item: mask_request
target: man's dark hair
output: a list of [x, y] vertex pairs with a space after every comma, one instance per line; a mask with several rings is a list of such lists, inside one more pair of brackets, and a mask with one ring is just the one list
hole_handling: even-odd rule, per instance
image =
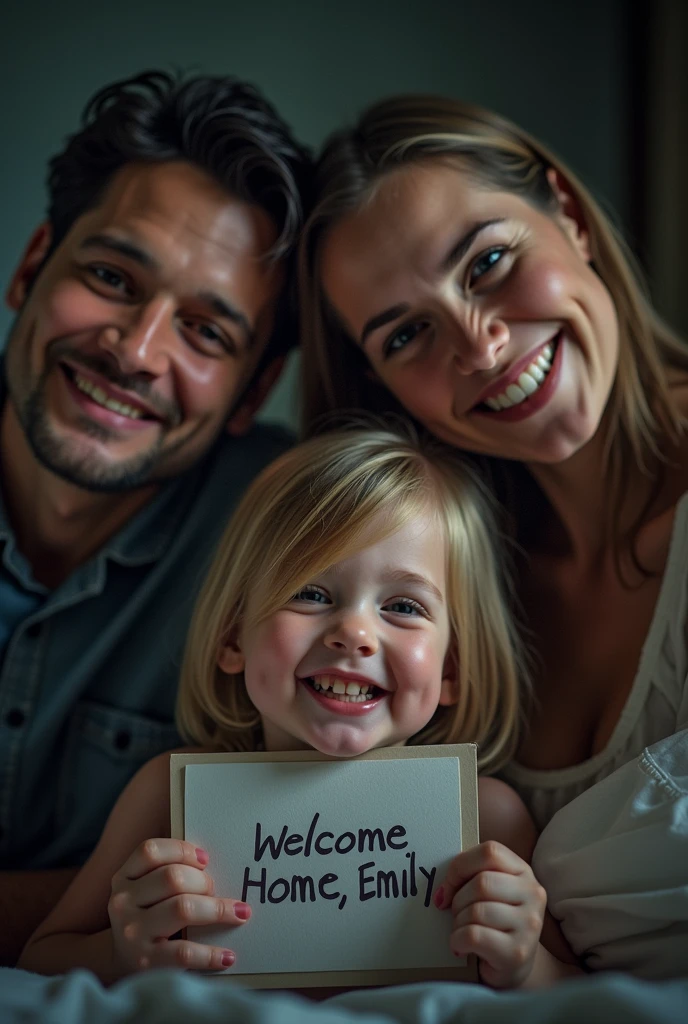
[[[302, 227], [311, 174], [310, 151], [296, 142], [285, 122], [255, 87], [229, 76], [196, 76], [188, 78], [158, 70], [151, 70], [105, 87], [92, 97], [84, 110], [81, 129], [70, 137], [65, 148], [50, 161], [48, 183], [49, 198], [48, 215], [53, 231], [51, 252], [59, 245], [77, 218], [98, 203], [115, 174], [127, 164], [185, 161], [202, 169], [230, 193], [267, 211], [278, 228], [278, 238], [269, 255], [275, 260], [292, 254]], [[289, 347], [290, 341], [278, 324], [282, 350]], [[276, 354], [273, 343], [270, 355]]]

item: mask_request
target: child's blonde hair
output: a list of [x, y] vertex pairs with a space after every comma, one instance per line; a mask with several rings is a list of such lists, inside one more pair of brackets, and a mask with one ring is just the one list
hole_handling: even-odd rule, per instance
[[[177, 710], [179, 728], [190, 742], [233, 750], [254, 750], [260, 735], [260, 716], [249, 700], [241, 675], [228, 676], [219, 669], [216, 661], [223, 641], [281, 609], [303, 585], [362, 548], [389, 536], [421, 514], [433, 512], [445, 537], [447, 562], [447, 601], [451, 641], [457, 657], [458, 700], [454, 707], [439, 707], [430, 722], [410, 741], [414, 743], [477, 742], [480, 768], [494, 770], [513, 754], [518, 735], [520, 682], [524, 669], [518, 638], [508, 610], [502, 571], [492, 542], [497, 530], [490, 499], [474, 473], [457, 454], [433, 439], [421, 439], [408, 429], [394, 430], [380, 426], [380, 421], [358, 419], [354, 425], [315, 437], [293, 448], [264, 470], [249, 488], [226, 529], [194, 612], [184, 660]], [[249, 593], [251, 620], [247, 615]]]

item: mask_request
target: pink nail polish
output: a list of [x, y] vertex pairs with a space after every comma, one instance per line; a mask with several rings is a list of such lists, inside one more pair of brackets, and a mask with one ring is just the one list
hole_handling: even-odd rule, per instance
[[196, 848], [195, 852], [197, 860], [203, 865], [206, 865], [209, 861], [209, 855], [204, 849], [200, 848]]
[[444, 900], [444, 886], [440, 886], [435, 893], [433, 899], [435, 905], [439, 910]]
[[226, 950], [222, 955], [222, 967], [229, 967], [233, 965], [235, 961], [235, 955], [232, 951]]
[[250, 918], [252, 912], [250, 906], [244, 903], [236, 903], [234, 906], [234, 913], [239, 920], [246, 921]]

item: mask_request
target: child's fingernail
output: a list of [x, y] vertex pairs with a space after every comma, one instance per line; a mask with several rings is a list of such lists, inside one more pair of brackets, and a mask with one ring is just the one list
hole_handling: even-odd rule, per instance
[[435, 893], [433, 900], [435, 905], [439, 910], [444, 900], [444, 886], [440, 886]]
[[222, 967], [229, 967], [233, 965], [235, 961], [235, 956], [234, 952], [228, 950], [222, 953]]
[[195, 852], [197, 859], [201, 864], [206, 865], [209, 861], [209, 855], [204, 849], [200, 848], [196, 848]]
[[246, 921], [251, 917], [252, 912], [250, 906], [244, 903], [236, 903], [234, 906], [234, 913], [239, 920]]

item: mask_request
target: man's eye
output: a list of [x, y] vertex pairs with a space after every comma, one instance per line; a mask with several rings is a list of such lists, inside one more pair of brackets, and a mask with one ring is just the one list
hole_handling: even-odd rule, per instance
[[404, 325], [388, 337], [385, 343], [383, 352], [385, 357], [401, 350], [413, 341], [423, 329], [428, 326], [426, 322], [421, 321]]
[[469, 274], [470, 283], [473, 285], [497, 266], [501, 261], [507, 250], [503, 247], [497, 247], [489, 250], [478, 256], [471, 266]]
[[117, 271], [107, 266], [99, 265], [94, 265], [89, 268], [92, 275], [101, 283], [109, 289], [125, 293], [129, 291], [129, 286], [125, 277]]
[[205, 351], [214, 352], [223, 350], [232, 355], [236, 354], [236, 346], [232, 338], [212, 323], [187, 317], [180, 319], [180, 323], [191, 338], [192, 342]]

